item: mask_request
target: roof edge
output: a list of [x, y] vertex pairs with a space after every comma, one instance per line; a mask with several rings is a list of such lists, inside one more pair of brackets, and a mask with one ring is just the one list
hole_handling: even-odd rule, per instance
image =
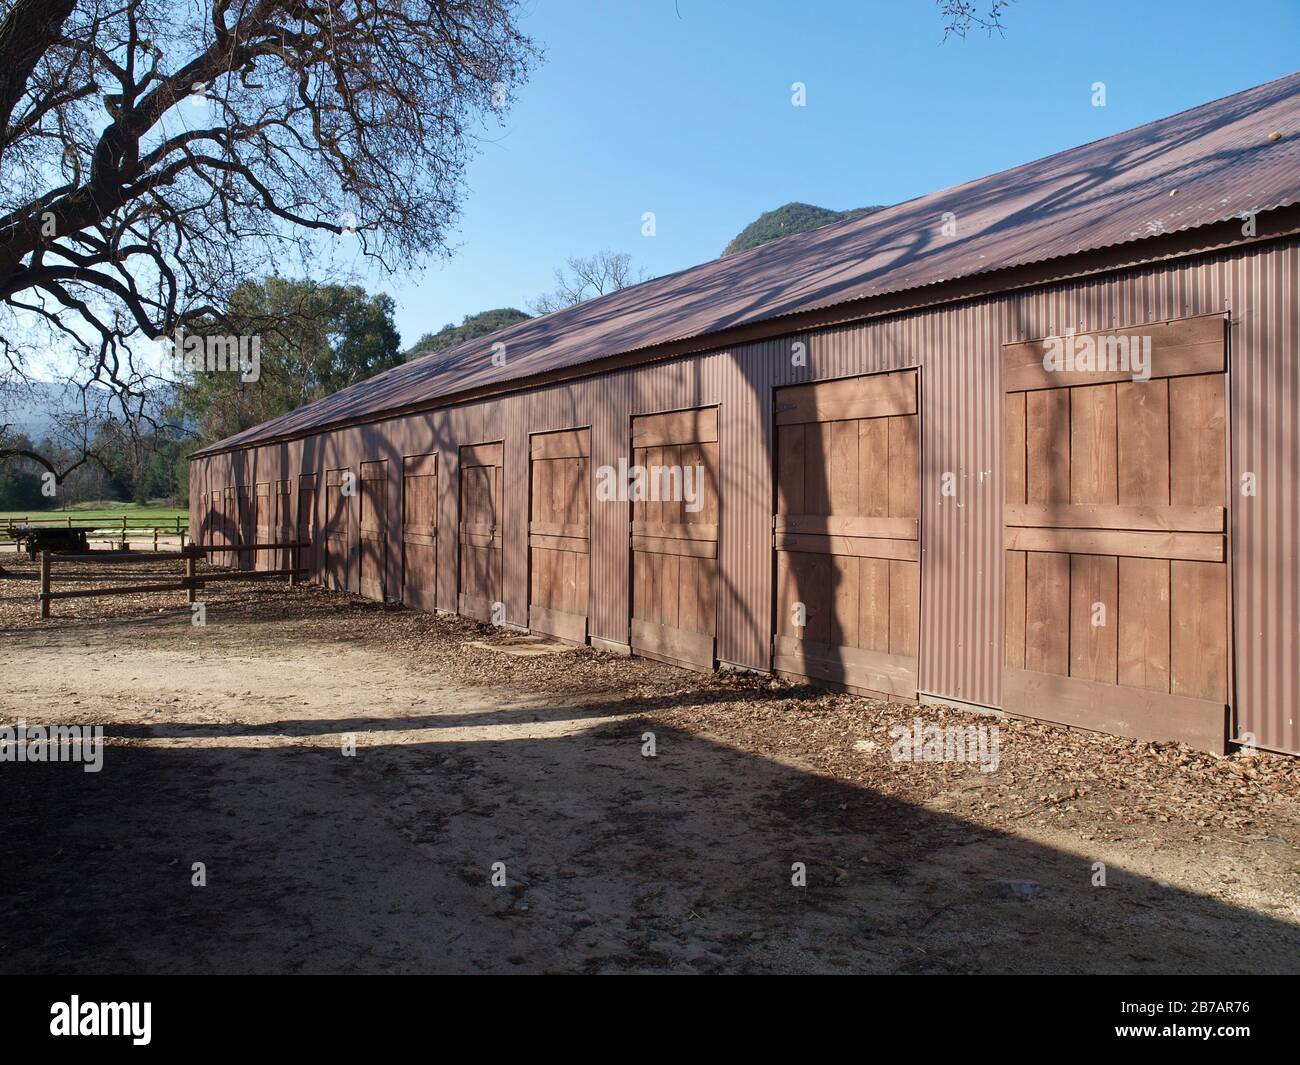
[[[752, 322], [664, 342], [649, 347], [616, 352], [602, 358], [495, 385], [445, 394], [430, 400], [316, 426], [309, 431], [286, 433], [224, 448], [220, 441], [192, 453], [190, 461], [306, 439], [322, 434], [543, 387], [654, 362], [711, 352], [764, 339], [956, 304], [1083, 277], [1100, 275], [1169, 261], [1276, 242], [1300, 234], [1300, 203], [1259, 211], [1256, 237], [1243, 237], [1237, 220], [1218, 221], [1171, 232], [1004, 268], [771, 317]], [[935, 293], [932, 299], [913, 299], [918, 293]], [[1128, 255], [1132, 250], [1152, 251], [1156, 254]], [[1082, 264], [1082, 269], [1052, 269]]]

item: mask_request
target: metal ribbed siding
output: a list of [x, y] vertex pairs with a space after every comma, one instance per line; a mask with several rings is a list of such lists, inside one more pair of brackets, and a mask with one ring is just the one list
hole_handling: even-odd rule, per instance
[[[1003, 456], [1000, 346], [1007, 342], [1230, 310], [1231, 316], [1233, 484], [1247, 471], [1257, 474], [1259, 495], [1232, 499], [1237, 731], [1252, 732], [1262, 747], [1300, 753], [1300, 657], [1295, 652], [1300, 620], [1296, 538], [1300, 523], [1297, 355], [1300, 249], [1292, 242], [1252, 248], [742, 346], [726, 351], [632, 368], [589, 379], [195, 462], [194, 492], [279, 477], [295, 480], [300, 469], [319, 471], [385, 457], [395, 484], [403, 455], [439, 452], [441, 477], [438, 603], [456, 609], [457, 448], [497, 439], [506, 441], [505, 596], [508, 622], [527, 623], [528, 433], [592, 425], [593, 467], [627, 456], [631, 415], [719, 403], [721, 503], [718, 657], [725, 662], [767, 669], [772, 618], [772, 389], [785, 384], [920, 366], [922, 395], [922, 555], [920, 689], [938, 696], [993, 706], [1001, 702], [1004, 565], [1002, 545]], [[626, 643], [629, 608], [628, 506], [609, 502], [592, 510], [592, 635]], [[390, 492], [389, 587], [400, 587], [400, 492]], [[808, 366], [792, 366], [791, 345], [806, 343]], [[955, 474], [956, 497], [939, 494], [944, 472]]]
[[[943, 315], [929, 316], [915, 339], [925, 353], [922, 375], [922, 572], [921, 639], [918, 683], [922, 692], [995, 707], [1001, 699], [1003, 595], [1005, 586], [1002, 541], [1003, 470], [1000, 365], [994, 308], [985, 302]], [[943, 494], [943, 479], [950, 473], [954, 495]]]
[[718, 613], [718, 659], [734, 665], [766, 669], [770, 666], [771, 621], [773, 591], [771, 514], [773, 509], [771, 388], [774, 374], [788, 348], [788, 341], [774, 340], [740, 346], [726, 354], [719, 395], [720, 523]]
[[1242, 473], [1255, 473], [1258, 493], [1253, 499], [1234, 492], [1234, 600], [1239, 730], [1253, 733], [1260, 747], [1300, 753], [1300, 573], [1297, 569], [1297, 539], [1300, 534], [1300, 431], [1300, 387], [1297, 382], [1300, 333], [1300, 246], [1294, 245], [1264, 256], [1234, 256], [1220, 283], [1226, 282], [1234, 310], [1231, 336], [1234, 484], [1239, 486]]

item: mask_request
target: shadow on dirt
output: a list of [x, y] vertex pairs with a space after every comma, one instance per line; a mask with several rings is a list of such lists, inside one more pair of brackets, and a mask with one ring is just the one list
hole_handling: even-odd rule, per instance
[[[110, 746], [98, 775], [65, 763], [0, 766], [0, 797], [8, 824], [0, 848], [0, 970], [10, 973], [661, 971], [702, 972], [1279, 972], [1300, 970], [1300, 933], [1294, 926], [1110, 868], [1105, 888], [1093, 886], [1092, 855], [1055, 850], [746, 753], [635, 716], [647, 708], [634, 701], [599, 711], [629, 716], [561, 736], [458, 742], [385, 742], [344, 758], [337, 747]], [[505, 710], [433, 719], [278, 722], [277, 732], [415, 729], [455, 724], [509, 725], [539, 710]], [[655, 731], [657, 757], [642, 756], [644, 731]], [[203, 862], [207, 886], [192, 886], [195, 862]], [[792, 886], [797, 862], [806, 867], [806, 887]], [[593, 708], [551, 710], [578, 721]], [[497, 862], [505, 884], [490, 883]]]

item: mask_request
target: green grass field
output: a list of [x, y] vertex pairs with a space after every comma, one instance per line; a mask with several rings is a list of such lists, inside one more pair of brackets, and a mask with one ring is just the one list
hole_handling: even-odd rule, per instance
[[129, 525], [134, 522], [152, 526], [173, 524], [178, 516], [184, 522], [188, 517], [185, 509], [146, 504], [124, 503], [97, 501], [74, 505], [66, 509], [56, 509], [41, 511], [0, 511], [0, 522], [10, 519], [30, 518], [42, 524], [48, 524], [52, 521], [66, 522], [70, 517], [74, 525], [85, 525], [101, 522], [120, 524], [122, 517], [126, 517]]

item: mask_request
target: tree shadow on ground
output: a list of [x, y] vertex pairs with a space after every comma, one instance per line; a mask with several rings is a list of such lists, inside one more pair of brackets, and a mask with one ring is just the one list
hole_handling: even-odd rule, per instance
[[[67, 764], [4, 765], [0, 796], [7, 822], [0, 865], [0, 970], [10, 973], [665, 971], [696, 972], [1267, 972], [1300, 970], [1300, 932], [1290, 924], [1110, 867], [1106, 888], [1093, 887], [1091, 843], [1074, 851], [1048, 847], [631, 716], [545, 738], [511, 735], [475, 741], [389, 740], [345, 758], [337, 747], [110, 746], [98, 775]], [[646, 728], [656, 732], [657, 757], [641, 753]], [[194, 862], [205, 863], [207, 886], [191, 886]], [[792, 886], [794, 862], [806, 865], [807, 886]], [[496, 862], [504, 863], [505, 886], [489, 882]], [[507, 709], [495, 721], [506, 728], [518, 718]], [[381, 732], [392, 724], [380, 718], [364, 724]]]

